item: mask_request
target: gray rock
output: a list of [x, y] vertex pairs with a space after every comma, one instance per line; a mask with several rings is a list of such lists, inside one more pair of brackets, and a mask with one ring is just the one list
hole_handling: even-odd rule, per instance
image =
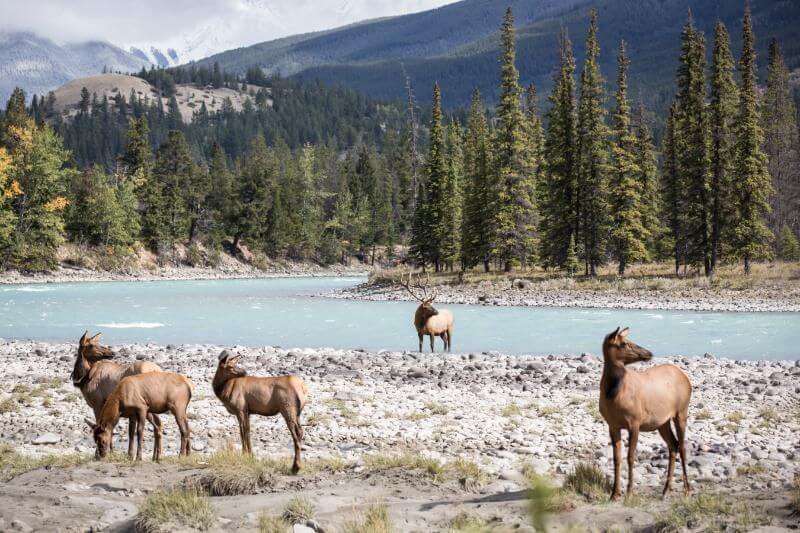
[[29, 532], [33, 531], [33, 528], [23, 521], [19, 519], [15, 519], [10, 523], [12, 530], [16, 531], [25, 532]]
[[39, 435], [33, 439], [32, 444], [37, 445], [41, 445], [56, 444], [61, 441], [61, 436], [57, 434], [53, 433], [45, 433]]

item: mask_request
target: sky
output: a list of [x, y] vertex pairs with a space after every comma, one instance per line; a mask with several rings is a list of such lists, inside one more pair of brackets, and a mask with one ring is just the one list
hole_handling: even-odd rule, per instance
[[197, 38], [212, 29], [223, 34], [219, 39], [226, 45], [242, 46], [294, 34], [332, 28], [366, 19], [414, 12], [434, 8], [449, 3], [454, 0], [101, 0], [0, 0], [0, 31], [31, 31], [59, 43], [82, 41], [93, 39], [104, 40], [123, 46], [138, 44], [164, 46]]

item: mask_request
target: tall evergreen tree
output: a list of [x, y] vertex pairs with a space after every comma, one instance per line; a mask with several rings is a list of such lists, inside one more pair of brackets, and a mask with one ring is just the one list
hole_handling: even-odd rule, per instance
[[646, 245], [649, 233], [644, 224], [643, 218], [644, 204], [644, 184], [641, 178], [641, 168], [637, 165], [636, 150], [636, 138], [631, 131], [630, 108], [627, 93], [627, 72], [629, 61], [626, 56], [625, 45], [622, 41], [619, 46], [616, 103], [613, 115], [613, 133], [612, 160], [608, 183], [610, 204], [612, 213], [611, 220], [610, 240], [611, 250], [618, 263], [618, 272], [620, 276], [624, 275], [628, 264], [646, 259], [647, 255]]
[[507, 272], [511, 271], [515, 261], [524, 262], [530, 257], [534, 246], [535, 200], [535, 176], [531, 175], [531, 163], [529, 158], [527, 130], [521, 104], [522, 91], [519, 82], [519, 75], [515, 62], [515, 31], [512, 11], [508, 7], [501, 29], [501, 56], [500, 97], [496, 108], [497, 120], [494, 144], [494, 163], [497, 182], [496, 238], [495, 249]]
[[454, 262], [460, 258], [462, 213], [463, 163], [462, 129], [456, 121], [448, 125], [445, 146], [446, 168], [446, 179], [443, 185], [442, 214], [440, 224], [437, 230], [439, 234], [438, 240], [440, 244], [441, 258], [445, 265], [452, 271]]
[[664, 231], [660, 217], [660, 200], [658, 180], [658, 170], [653, 137], [649, 126], [644, 104], [640, 102], [633, 119], [633, 124], [635, 140], [634, 153], [638, 173], [637, 180], [641, 183], [642, 199], [640, 206], [642, 223], [648, 235], [646, 246], [647, 254], [644, 260], [650, 260], [660, 257], [667, 257], [670, 252], [669, 248], [664, 246]]
[[678, 170], [678, 161], [675, 124], [677, 112], [677, 103], [673, 103], [668, 113], [667, 117], [662, 149], [663, 159], [662, 177], [661, 181], [662, 215], [669, 229], [673, 255], [675, 264], [675, 274], [679, 274], [680, 266], [686, 262], [686, 228], [687, 224], [686, 199], [684, 180]]
[[209, 196], [209, 208], [212, 215], [212, 224], [209, 230], [210, 241], [212, 245], [219, 245], [225, 237], [229, 234], [232, 221], [234, 205], [234, 181], [229, 168], [226, 154], [221, 145], [215, 143], [212, 148], [211, 159], [208, 170], [211, 186]]
[[710, 204], [710, 166], [708, 116], [706, 105], [705, 42], [703, 35], [695, 27], [690, 13], [683, 29], [678, 84], [677, 105], [674, 120], [674, 139], [676, 159], [676, 170], [685, 188], [686, 223], [683, 229], [685, 233], [681, 240], [685, 240], [686, 255], [683, 259], [695, 265], [702, 265], [707, 276], [711, 274], [710, 226], [709, 222]]
[[789, 82], [789, 72], [776, 39], [772, 39], [769, 48], [769, 60], [767, 86], [763, 101], [763, 114], [762, 118], [765, 140], [764, 149], [769, 159], [769, 173], [772, 178], [773, 192], [771, 200], [770, 228], [774, 233], [784, 235], [783, 228], [787, 224], [796, 232], [800, 231], [800, 140], [798, 136], [798, 117]]
[[568, 246], [570, 238], [575, 242], [579, 225], [576, 176], [577, 172], [577, 124], [574, 75], [575, 64], [570, 41], [562, 31], [559, 39], [560, 65], [554, 80], [550, 101], [544, 149], [545, 153], [545, 173], [539, 183], [539, 195], [542, 214], [540, 226], [541, 242], [541, 260], [545, 266], [563, 267], [569, 253], [575, 253], [575, 246], [570, 250]]
[[425, 199], [423, 207], [424, 213], [427, 218], [426, 227], [429, 234], [421, 237], [420, 242], [425, 242], [424, 255], [428, 262], [432, 263], [438, 273], [442, 260], [442, 241], [444, 234], [443, 222], [446, 216], [447, 202], [448, 174], [444, 129], [442, 123], [441, 98], [440, 90], [438, 84], [434, 84], [429, 146], [425, 166]]
[[607, 160], [608, 146], [608, 132], [604, 120], [605, 113], [604, 102], [604, 82], [598, 66], [599, 46], [597, 38], [597, 12], [593, 9], [590, 16], [590, 24], [586, 39], [586, 55], [581, 76], [580, 95], [578, 110], [578, 198], [580, 217], [580, 229], [586, 274], [594, 276], [603, 259], [608, 219], [607, 184], [608, 164]]
[[177, 130], [170, 130], [167, 139], [159, 148], [156, 157], [154, 168], [154, 178], [160, 186], [161, 198], [163, 202], [163, 217], [164, 222], [161, 245], [174, 252], [175, 245], [187, 239], [190, 234], [190, 228], [195, 222], [194, 214], [189, 212], [193, 206], [187, 205], [187, 195], [194, 195], [195, 191], [191, 190], [192, 177], [197, 171], [183, 133]]
[[711, 71], [710, 113], [711, 155], [710, 211], [711, 219], [710, 245], [711, 249], [710, 266], [713, 274], [722, 251], [723, 242], [727, 236], [722, 233], [728, 226], [733, 215], [731, 211], [731, 194], [733, 166], [735, 150], [734, 128], [738, 95], [734, 75], [734, 61], [730, 51], [728, 32], [724, 24], [718, 22], [715, 29], [715, 40]]
[[752, 260], [769, 256], [772, 236], [766, 224], [765, 218], [769, 210], [769, 198], [772, 189], [766, 154], [762, 150], [764, 138], [761, 123], [757, 90], [757, 69], [755, 47], [749, 3], [745, 8], [743, 24], [743, 49], [739, 64], [741, 78], [736, 148], [735, 180], [733, 190], [738, 214], [733, 221], [733, 229], [734, 248], [738, 256], [743, 259], [745, 273], [749, 275]]
[[464, 144], [464, 176], [465, 180], [461, 240], [462, 268], [469, 269], [482, 262], [485, 271], [489, 272], [493, 238], [491, 231], [493, 218], [493, 190], [490, 172], [489, 133], [485, 112], [479, 91], [475, 88], [472, 98]]

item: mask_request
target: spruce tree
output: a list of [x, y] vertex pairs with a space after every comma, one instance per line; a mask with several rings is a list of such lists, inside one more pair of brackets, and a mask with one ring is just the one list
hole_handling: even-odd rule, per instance
[[771, 199], [770, 227], [773, 232], [784, 234], [783, 227], [788, 224], [795, 232], [800, 231], [800, 141], [798, 134], [797, 111], [789, 82], [789, 72], [776, 39], [770, 41], [767, 86], [763, 101], [763, 112], [762, 121], [765, 139], [764, 148], [769, 160], [769, 173], [772, 178], [773, 192]]
[[540, 236], [540, 254], [542, 263], [546, 266], [564, 267], [568, 254], [575, 252], [575, 246], [570, 250], [568, 244], [570, 238], [577, 239], [579, 221], [578, 214], [576, 173], [577, 169], [577, 155], [576, 144], [577, 140], [574, 72], [575, 64], [570, 41], [562, 31], [559, 39], [560, 57], [560, 66], [555, 77], [551, 94], [544, 148], [545, 154], [545, 171], [539, 183], [539, 194], [541, 209]]
[[724, 24], [718, 22], [715, 29], [715, 40], [711, 71], [710, 116], [711, 152], [711, 180], [710, 189], [711, 229], [710, 240], [711, 252], [710, 263], [712, 275], [721, 255], [726, 237], [724, 231], [729, 225], [733, 215], [731, 211], [731, 194], [733, 166], [735, 150], [734, 128], [738, 96], [738, 92], [734, 78], [734, 61], [730, 51], [728, 32]]
[[711, 275], [709, 218], [710, 208], [710, 166], [708, 116], [706, 105], [705, 42], [702, 33], [695, 29], [690, 13], [683, 29], [680, 64], [678, 72], [678, 84], [677, 105], [674, 120], [674, 139], [676, 159], [676, 172], [685, 188], [686, 222], [681, 240], [685, 240], [685, 261], [695, 265], [702, 265], [706, 275]]
[[784, 261], [796, 261], [800, 260], [800, 244], [796, 236], [788, 225], [784, 225], [781, 231], [778, 244], [778, 257]]
[[163, 218], [164, 224], [162, 236], [164, 245], [172, 252], [174, 257], [175, 245], [190, 237], [190, 229], [196, 225], [195, 206], [188, 204], [187, 199], [199, 193], [191, 188], [193, 181], [193, 175], [197, 173], [189, 148], [183, 133], [177, 130], [171, 130], [168, 134], [167, 140], [160, 146], [157, 153], [153, 172], [155, 181], [160, 185], [161, 199], [163, 203]]
[[482, 262], [485, 271], [489, 271], [493, 237], [491, 232], [493, 216], [493, 191], [490, 173], [489, 132], [485, 112], [478, 89], [473, 92], [464, 145], [464, 184], [463, 219], [461, 235], [461, 254], [462, 268], [469, 269]]
[[527, 130], [521, 104], [522, 91], [519, 84], [519, 75], [515, 62], [515, 31], [512, 11], [508, 7], [501, 29], [501, 58], [500, 95], [496, 109], [497, 121], [494, 144], [494, 170], [497, 182], [497, 207], [494, 225], [496, 240], [494, 247], [507, 272], [511, 271], [515, 261], [524, 262], [533, 253], [534, 241], [535, 205], [535, 176], [531, 175], [531, 162], [529, 158]]
[[641, 168], [637, 165], [636, 154], [636, 139], [631, 130], [630, 107], [627, 95], [627, 72], [629, 61], [625, 52], [625, 45], [622, 41], [619, 48], [617, 81], [618, 87], [615, 98], [616, 104], [613, 116], [613, 138], [611, 165], [608, 183], [611, 218], [610, 243], [612, 253], [618, 263], [618, 272], [620, 276], [624, 275], [628, 264], [646, 259], [647, 255], [646, 245], [649, 234], [643, 223], [644, 185], [641, 179]]
[[209, 195], [209, 206], [212, 224], [209, 230], [210, 243], [214, 246], [218, 246], [229, 233], [232, 220], [234, 205], [234, 184], [232, 175], [228, 166], [227, 157], [225, 152], [221, 145], [215, 143], [212, 148], [211, 159], [208, 170], [211, 187]]
[[647, 233], [646, 254], [645, 260], [652, 260], [656, 258], [669, 256], [670, 250], [664, 247], [664, 231], [660, 217], [660, 199], [658, 179], [658, 170], [653, 137], [649, 126], [644, 104], [640, 102], [633, 119], [635, 142], [634, 150], [636, 165], [639, 171], [637, 179], [641, 183], [642, 199], [640, 206], [642, 223]]
[[439, 87], [437, 82], [434, 86], [429, 145], [428, 153], [425, 164], [425, 201], [424, 212], [428, 219], [426, 223], [429, 234], [423, 237], [425, 244], [425, 254], [427, 261], [433, 264], [437, 273], [440, 269], [442, 260], [442, 242], [446, 231], [443, 227], [447, 209], [448, 175], [444, 130], [442, 123], [441, 98]]
[[677, 111], [677, 104], [673, 103], [667, 115], [665, 131], [662, 148], [663, 159], [661, 185], [662, 207], [661, 205], [662, 218], [668, 226], [675, 265], [675, 274], [679, 274], [681, 264], [685, 264], [686, 259], [686, 199], [684, 181], [678, 170], [675, 135], [676, 133], [675, 126]]
[[735, 176], [733, 192], [738, 214], [733, 222], [733, 236], [735, 253], [743, 260], [745, 273], [749, 275], [752, 260], [768, 257], [770, 253], [772, 235], [767, 227], [765, 218], [769, 211], [769, 197], [772, 190], [766, 154], [762, 150], [764, 138], [761, 123], [757, 90], [757, 71], [755, 47], [749, 5], [746, 5], [743, 23], [743, 49], [739, 64], [741, 78], [739, 96], [739, 111], [737, 125]]
[[607, 183], [608, 164], [607, 160], [608, 146], [608, 132], [604, 120], [604, 83], [598, 66], [599, 44], [597, 38], [597, 12], [593, 9], [590, 16], [590, 24], [586, 40], [586, 55], [581, 76], [580, 95], [578, 110], [578, 196], [581, 235], [586, 274], [595, 276], [598, 266], [603, 259], [608, 218]]
[[453, 265], [460, 257], [462, 213], [463, 163], [462, 129], [456, 121], [448, 125], [445, 146], [446, 168], [446, 179], [443, 185], [442, 210], [442, 216], [437, 230], [439, 234], [438, 240], [440, 244], [441, 259], [449, 270], [453, 270]]

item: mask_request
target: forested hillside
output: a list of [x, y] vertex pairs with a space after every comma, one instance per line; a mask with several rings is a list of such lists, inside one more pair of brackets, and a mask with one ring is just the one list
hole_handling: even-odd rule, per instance
[[[216, 61], [227, 70], [241, 72], [254, 65], [328, 83], [341, 83], [375, 97], [387, 99], [401, 98], [405, 95], [403, 66], [417, 88], [428, 88], [437, 80], [444, 91], [443, 105], [448, 109], [468, 106], [472, 88], [478, 87], [489, 103], [494, 103], [499, 95], [493, 82], [499, 43], [492, 29], [508, 4], [517, 15], [518, 35], [518, 64], [523, 85], [533, 82], [542, 90], [549, 90], [556, 61], [559, 33], [563, 27], [573, 37], [581, 35], [590, 5], [596, 8], [604, 23], [599, 34], [601, 42], [627, 41], [630, 54], [638, 59], [630, 68], [631, 94], [660, 111], [666, 110], [674, 86], [675, 58], [679, 51], [678, 38], [689, 7], [699, 30], [710, 35], [718, 19], [731, 29], [733, 49], [740, 49], [741, 2], [737, 0], [613, 0], [557, 2], [496, 2], [485, 0], [466, 0], [436, 10], [375, 22], [284, 42], [265, 43], [213, 56], [206, 61], [207, 66]], [[757, 55], [766, 58], [768, 38], [775, 37], [784, 44], [784, 53], [789, 69], [800, 67], [800, 44], [796, 38], [796, 23], [800, 18], [800, 3], [782, 0], [752, 0], [754, 30], [762, 37], [757, 44]], [[615, 69], [614, 54], [602, 53], [599, 58], [600, 71], [610, 79]], [[578, 63], [584, 58], [583, 42], [575, 38], [575, 53]], [[419, 90], [419, 101], [430, 102], [428, 91]]]

